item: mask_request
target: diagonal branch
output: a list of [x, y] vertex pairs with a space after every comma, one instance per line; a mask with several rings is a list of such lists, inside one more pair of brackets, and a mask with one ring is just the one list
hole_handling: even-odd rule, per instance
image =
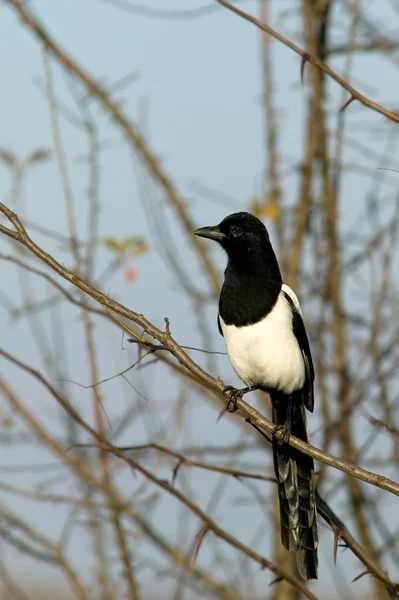
[[316, 492], [317, 509], [319, 513], [330, 526], [336, 536], [342, 539], [357, 557], [367, 568], [367, 572], [372, 574], [386, 585], [388, 589], [399, 593], [399, 585], [392, 582], [387, 575], [370, 556], [351, 534], [344, 523], [339, 518], [324, 499]]
[[251, 15], [241, 10], [226, 0], [214, 0], [244, 19], [250, 22], [263, 31], [269, 34], [302, 57], [302, 68], [308, 61], [317, 68], [325, 73], [339, 84], [343, 88], [347, 90], [351, 96], [365, 106], [385, 116], [395, 122], [399, 124], [399, 114], [393, 111], [387, 109], [363, 95], [323, 62], [319, 59], [303, 50], [293, 42], [289, 40], [267, 25]]
[[[0, 231], [22, 244], [63, 278], [82, 290], [106, 308], [130, 320], [143, 328], [144, 332], [161, 342], [165, 350], [169, 351], [185, 369], [186, 369], [204, 386], [211, 389], [225, 399], [230, 392], [226, 392], [224, 382], [210, 375], [196, 363], [190, 357], [172, 337], [168, 328], [163, 332], [156, 327], [142, 315], [134, 312], [102, 293], [78, 276], [64, 267], [31, 240], [17, 215], [0, 202], [0, 211], [15, 226], [16, 232], [0, 224]], [[333, 467], [361, 480], [393, 494], [399, 496], [399, 484], [383, 476], [375, 474], [344, 460], [324, 452], [292, 436], [289, 443], [293, 447], [321, 462]], [[274, 424], [242, 399], [238, 399], [236, 403], [237, 408], [247, 422], [267, 433], [269, 437], [273, 435], [275, 428]]]

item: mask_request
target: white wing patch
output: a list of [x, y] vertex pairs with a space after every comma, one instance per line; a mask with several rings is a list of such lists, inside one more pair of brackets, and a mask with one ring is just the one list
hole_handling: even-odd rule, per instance
[[276, 303], [271, 312], [261, 321], [253, 325], [242, 327], [237, 327], [233, 325], [226, 325], [220, 316], [219, 317], [228, 355], [231, 363], [238, 376], [248, 386], [257, 385], [266, 388], [280, 390], [288, 395], [303, 388], [305, 381], [305, 367], [303, 357], [292, 327], [292, 309], [283, 292], [287, 293], [300, 312], [298, 299], [292, 290], [287, 286], [283, 285]]
[[302, 312], [299, 301], [295, 293], [288, 285], [284, 284], [282, 284], [282, 288], [281, 286], [282, 291], [286, 293], [291, 299], [296, 309], [303, 318]]

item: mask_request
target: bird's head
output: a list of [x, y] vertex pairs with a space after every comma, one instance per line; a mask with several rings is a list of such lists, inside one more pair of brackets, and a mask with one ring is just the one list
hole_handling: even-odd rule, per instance
[[265, 225], [256, 217], [246, 212], [238, 212], [228, 216], [217, 225], [200, 228], [193, 232], [197, 236], [214, 240], [221, 244], [228, 254], [246, 252], [257, 249], [265, 244], [265, 242], [269, 242], [269, 236]]

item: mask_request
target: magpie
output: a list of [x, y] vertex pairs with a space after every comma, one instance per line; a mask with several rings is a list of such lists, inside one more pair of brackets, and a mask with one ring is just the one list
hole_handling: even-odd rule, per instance
[[278, 488], [282, 545], [288, 550], [294, 551], [299, 574], [304, 579], [317, 579], [318, 565], [318, 530], [313, 459], [288, 445], [290, 433], [309, 444], [309, 437], [305, 408], [313, 413], [314, 401], [314, 369], [308, 340], [298, 299], [293, 290], [283, 282], [279, 266], [265, 226], [257, 217], [245, 212], [239, 212], [227, 216], [219, 225], [196, 229], [195, 235], [217, 241], [227, 253], [228, 260], [219, 302], [218, 324], [219, 332], [224, 338], [229, 359], [238, 376], [250, 390], [259, 389], [268, 393], [272, 401], [273, 420], [281, 435], [273, 437], [273, 459]]

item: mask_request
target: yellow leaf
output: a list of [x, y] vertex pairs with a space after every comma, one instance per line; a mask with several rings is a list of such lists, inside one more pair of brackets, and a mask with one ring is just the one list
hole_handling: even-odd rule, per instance
[[278, 222], [280, 218], [281, 214], [280, 208], [278, 204], [274, 202], [268, 202], [262, 207], [261, 214], [266, 218], [272, 221], [273, 222]]
[[5, 163], [8, 167], [15, 167], [17, 164], [18, 160], [16, 155], [7, 149], [2, 147], [0, 149], [0, 160]]
[[149, 251], [149, 246], [143, 238], [139, 237], [130, 237], [120, 240], [112, 237], [108, 237], [103, 240], [105, 246], [109, 249], [115, 252], [120, 253], [125, 253], [130, 256], [137, 257], [142, 255]]
[[109, 249], [119, 253], [124, 252], [125, 248], [124, 242], [115, 238], [109, 237], [103, 239], [103, 241], [105, 246]]
[[141, 256], [149, 251], [149, 246], [142, 240], [141, 242], [136, 244], [130, 251], [130, 255], [136, 257]]

